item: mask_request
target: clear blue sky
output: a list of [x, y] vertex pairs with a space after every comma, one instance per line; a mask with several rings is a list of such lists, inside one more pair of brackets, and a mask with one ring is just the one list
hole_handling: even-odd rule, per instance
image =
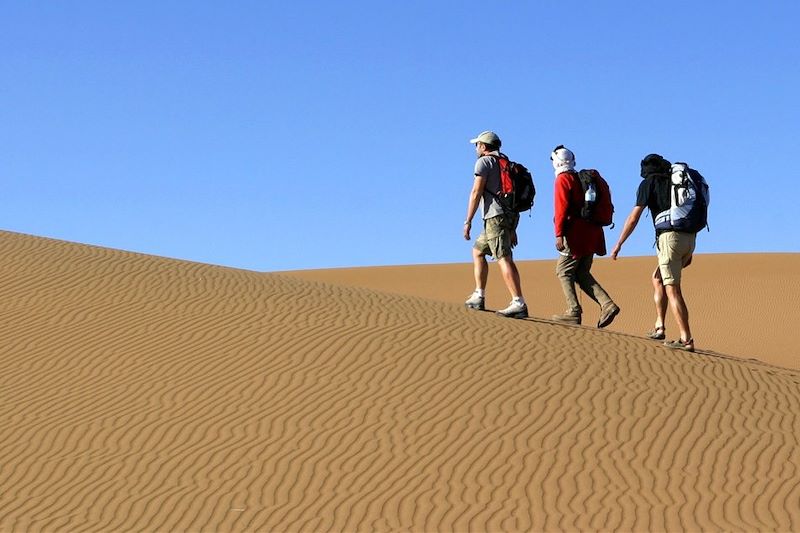
[[[706, 176], [712, 188], [711, 231], [700, 236], [697, 252], [800, 251], [799, 231], [800, 55], [796, 29], [800, 14], [799, 2], [593, 1], [526, 2], [426, 1], [237, 1], [34, 2], [4, 1], [0, 15], [0, 225], [3, 229], [159, 255], [263, 271], [369, 265], [469, 262], [471, 245], [460, 237], [475, 156], [468, 140], [486, 128], [500, 133], [507, 154], [532, 168], [539, 193], [532, 217], [522, 219], [517, 259], [553, 259], [551, 149], [562, 142], [575, 151], [579, 167], [596, 167], [609, 180], [617, 209], [617, 228], [606, 233], [610, 247], [616, 240], [639, 183], [639, 160], [650, 151], [690, 163]], [[653, 255], [652, 224], [644, 218], [621, 255]]]

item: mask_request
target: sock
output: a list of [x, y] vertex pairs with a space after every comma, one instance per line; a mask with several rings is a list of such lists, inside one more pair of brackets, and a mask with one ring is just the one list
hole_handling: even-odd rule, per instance
[[485, 297], [485, 291], [484, 289], [477, 288], [474, 292], [478, 294], [481, 297]]
[[524, 305], [525, 303], [525, 301], [523, 297], [515, 297], [511, 300], [514, 301], [519, 302], [519, 303]]

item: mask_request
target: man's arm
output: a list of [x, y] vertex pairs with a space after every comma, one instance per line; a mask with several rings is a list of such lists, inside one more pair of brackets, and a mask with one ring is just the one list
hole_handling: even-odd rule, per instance
[[640, 206], [636, 205], [632, 210], [626, 220], [622, 231], [618, 240], [611, 253], [612, 260], [616, 260], [618, 255], [621, 250], [623, 244], [631, 234], [639, 222], [641, 215], [645, 208], [645, 206]]
[[554, 187], [554, 225], [556, 241], [556, 250], [563, 251], [566, 247], [564, 242], [566, 234], [570, 191], [568, 181], [560, 174], [556, 179]]
[[463, 233], [465, 240], [470, 240], [470, 232], [472, 221], [483, 194], [484, 189], [486, 182], [486, 178], [479, 175], [475, 175], [473, 186], [469, 196], [467, 215], [465, 219]]

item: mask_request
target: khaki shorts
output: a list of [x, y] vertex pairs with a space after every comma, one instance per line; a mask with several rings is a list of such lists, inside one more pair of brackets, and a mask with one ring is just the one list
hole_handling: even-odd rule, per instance
[[517, 227], [519, 219], [519, 215], [500, 215], [484, 220], [484, 229], [475, 241], [474, 248], [484, 255], [491, 255], [495, 260], [512, 255], [512, 237]]
[[661, 234], [658, 239], [658, 264], [664, 285], [669, 285], [680, 284], [682, 270], [691, 260], [695, 248], [696, 238], [696, 234], [670, 231]]

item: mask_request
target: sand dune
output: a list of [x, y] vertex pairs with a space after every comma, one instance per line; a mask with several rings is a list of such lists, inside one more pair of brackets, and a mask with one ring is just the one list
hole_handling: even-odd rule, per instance
[[[702, 349], [744, 358], [754, 358], [775, 365], [800, 369], [800, 344], [791, 333], [800, 321], [800, 254], [700, 254], [686, 271], [682, 285], [690, 309], [693, 334]], [[471, 265], [467, 264], [312, 270], [288, 273], [296, 277], [369, 288], [461, 304], [474, 287]], [[651, 329], [655, 318], [649, 277], [655, 267], [655, 258], [622, 258], [615, 262], [605, 258], [596, 259], [593, 272], [623, 310], [609, 329], [640, 336]], [[519, 263], [524, 292], [532, 315], [544, 318], [563, 311], [565, 305], [560, 285], [555, 277], [555, 260], [549, 261], [524, 261]], [[496, 265], [490, 265], [487, 304], [495, 308], [505, 307], [509, 298]], [[584, 311], [584, 325], [592, 326], [598, 321], [599, 307], [582, 294]], [[678, 330], [669, 312], [667, 322], [669, 338], [677, 338]]]
[[800, 376], [797, 371], [718, 356], [675, 352], [628, 334], [554, 325], [540, 320], [503, 320], [489, 313], [469, 312], [456, 303], [272, 274], [261, 274], [0, 232], [0, 421], [0, 531], [539, 531], [543, 530], [708, 531], [800, 530]]

